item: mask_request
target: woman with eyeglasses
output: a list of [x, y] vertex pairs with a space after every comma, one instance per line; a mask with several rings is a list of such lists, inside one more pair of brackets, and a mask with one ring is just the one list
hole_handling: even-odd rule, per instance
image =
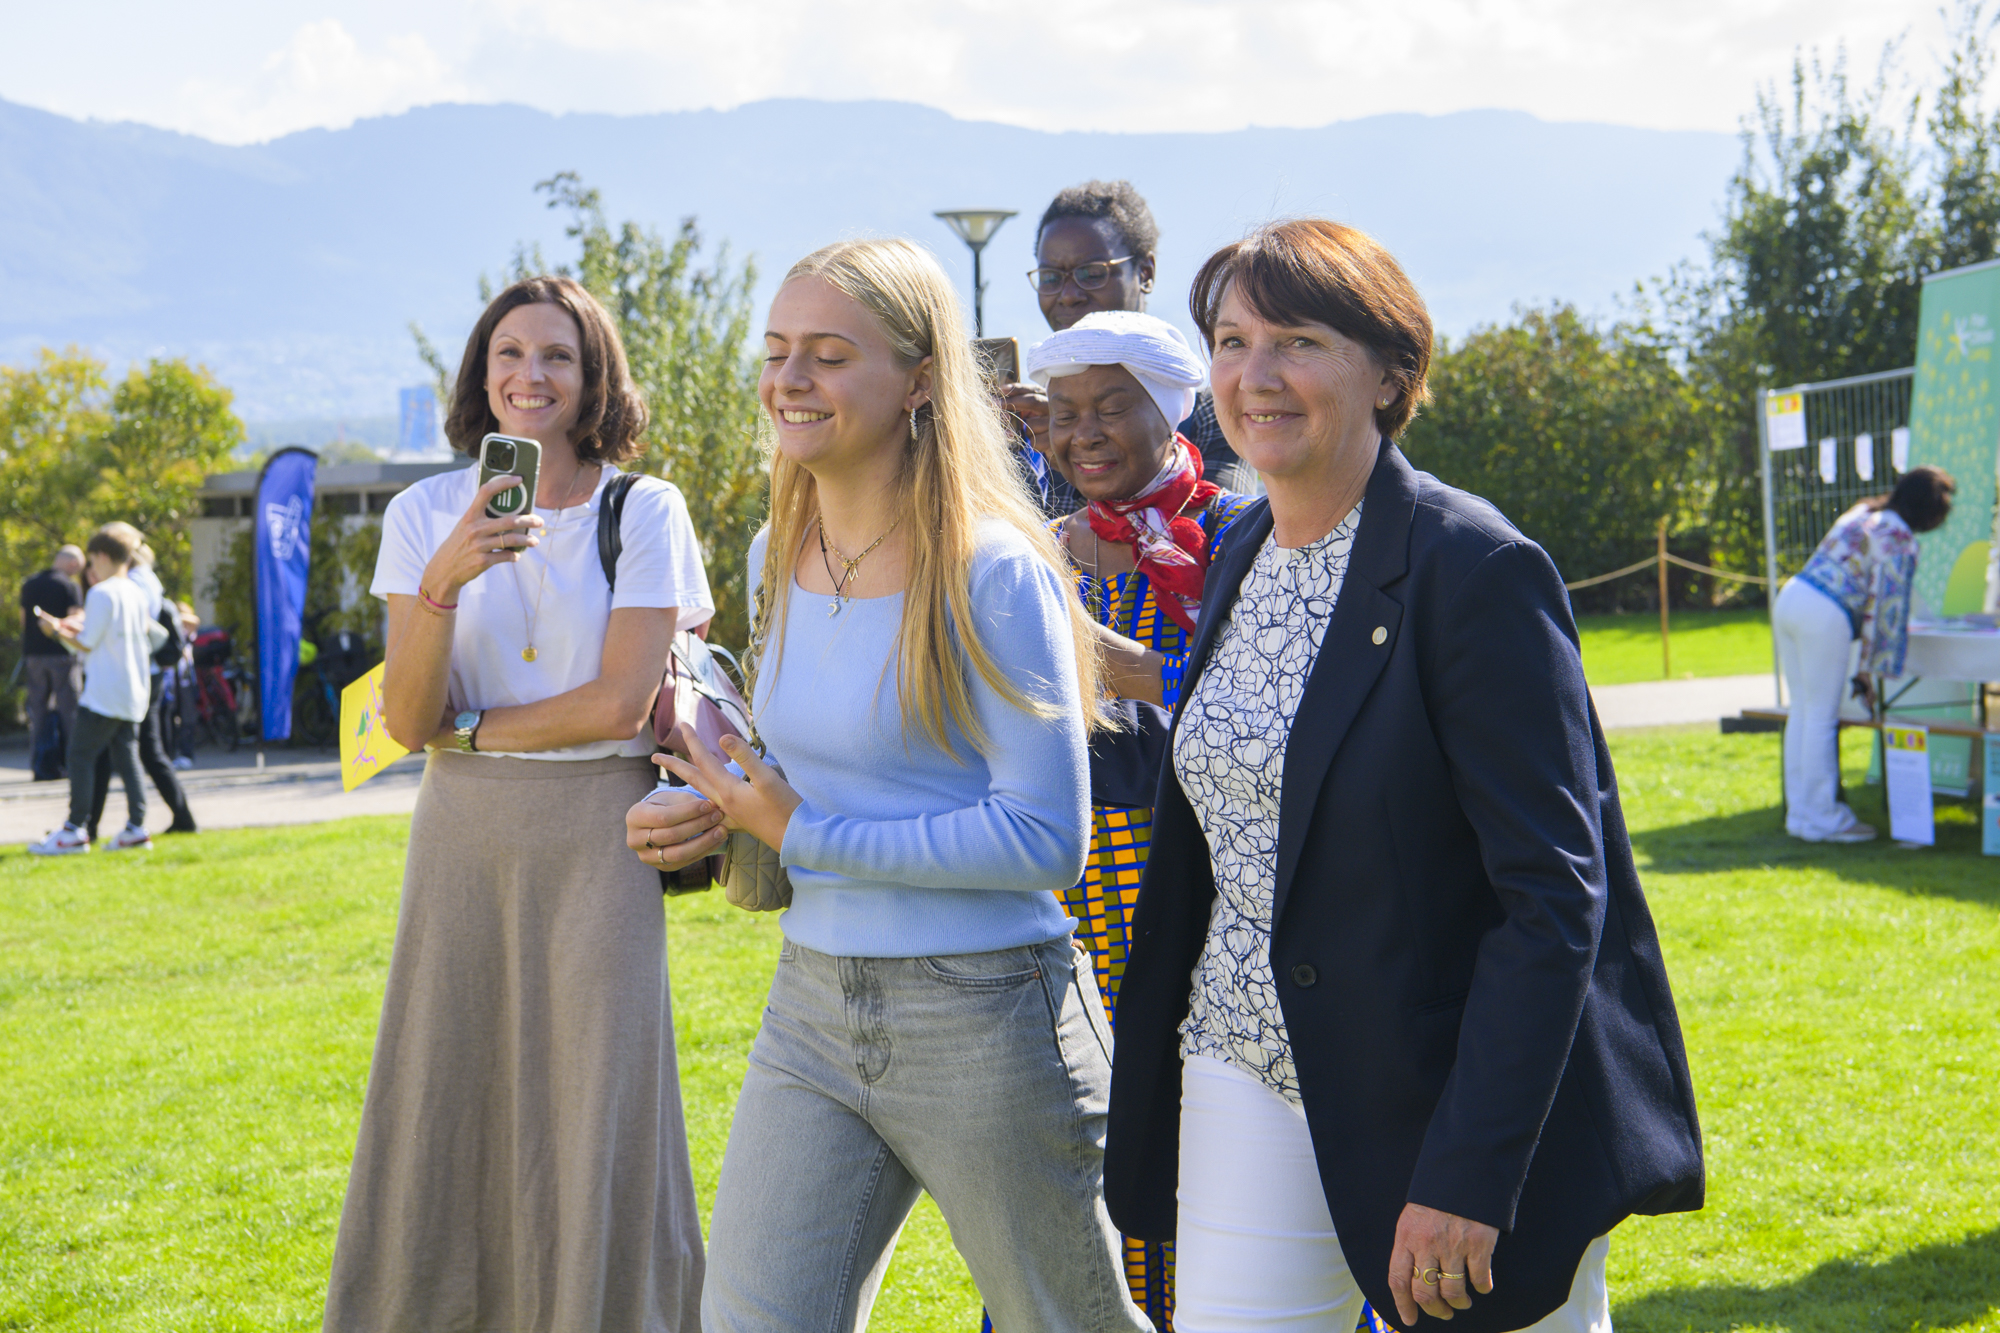
[[[1052, 331], [1067, 330], [1093, 311], [1144, 311], [1156, 280], [1158, 229], [1146, 201], [1128, 181], [1092, 181], [1061, 190], [1043, 213], [1036, 235], [1036, 266], [1027, 276]], [[1211, 395], [1204, 389], [1197, 393], [1193, 410], [1176, 427], [1203, 459], [1206, 479], [1227, 491], [1251, 495], [1262, 493], [1254, 471], [1241, 462], [1218, 425]], [[1033, 383], [1005, 385], [1005, 407], [1021, 419], [1038, 449], [1046, 456], [1049, 444], [1049, 402], [1046, 389]], [[1082, 504], [1073, 491], [1061, 495], [1052, 480], [1048, 506], [1055, 514], [1067, 514]]]

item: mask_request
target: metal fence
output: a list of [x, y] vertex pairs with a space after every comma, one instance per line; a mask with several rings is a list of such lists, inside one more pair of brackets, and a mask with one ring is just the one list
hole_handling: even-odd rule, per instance
[[[1763, 391], [1759, 415], [1767, 574], [1774, 589], [1801, 569], [1839, 515], [1861, 499], [1892, 489], [1898, 476], [1897, 439], [1907, 448], [1913, 367], [1831, 381]], [[1773, 448], [1771, 400], [1800, 395], [1805, 417], [1803, 447]], [[1865, 441], [1859, 454], [1856, 442]]]

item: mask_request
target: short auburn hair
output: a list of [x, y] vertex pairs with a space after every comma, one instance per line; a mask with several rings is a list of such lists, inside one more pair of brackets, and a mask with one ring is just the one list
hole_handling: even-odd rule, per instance
[[1374, 238], [1354, 228], [1323, 219], [1297, 219], [1268, 224], [1211, 256], [1201, 267], [1191, 291], [1190, 310], [1212, 353], [1221, 302], [1231, 287], [1261, 318], [1287, 326], [1318, 322], [1363, 345], [1388, 374], [1399, 392], [1388, 407], [1374, 410], [1376, 422], [1385, 439], [1398, 436], [1429, 396], [1427, 381], [1434, 335], [1425, 303], [1397, 261]]
[[476, 455], [482, 437], [501, 428], [489, 405], [486, 381], [488, 350], [496, 327], [510, 311], [531, 304], [551, 304], [567, 312], [577, 324], [581, 345], [583, 401], [569, 437], [581, 462], [621, 463], [638, 456], [649, 419], [647, 404], [631, 381], [627, 359], [616, 326], [608, 312], [582, 285], [565, 276], [543, 275], [517, 281], [494, 297], [470, 333], [454, 385], [444, 430], [453, 449]]

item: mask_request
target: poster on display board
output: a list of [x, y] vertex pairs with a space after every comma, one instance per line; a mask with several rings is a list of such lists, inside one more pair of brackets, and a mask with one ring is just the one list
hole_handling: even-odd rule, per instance
[[[1995, 339], [2000, 330], [2000, 260], [1926, 276], [1922, 292], [1918, 353], [1912, 389], [1907, 466], [1935, 465], [1951, 473], [1959, 485], [1951, 517], [1940, 528], [1920, 536], [1920, 557], [1914, 587], [1917, 608], [1932, 615], [1962, 615], [1985, 610], [1984, 562], [1994, 536], [1996, 476], [2000, 478], [2000, 360]], [[1975, 578], [1959, 567], [1967, 561], [1980, 566]]]
[[1934, 815], [1927, 727], [1887, 725], [1882, 728], [1884, 751], [1884, 771], [1892, 838], [1899, 843], [1927, 846], [1935, 844]]
[[[1898, 473], [1923, 465], [1941, 466], [1956, 479], [1957, 490], [1951, 515], [1940, 528], [1919, 536], [1919, 561], [1913, 585], [1912, 614], [1921, 617], [1958, 616], [1986, 611], [1989, 598], [1987, 567], [1996, 535], [1995, 486], [2000, 483], [2000, 315], [2000, 260], [1927, 275], [1921, 295], [1918, 347], [1907, 432], [1892, 440], [1892, 458]], [[1964, 790], [1971, 776], [1973, 742], [1967, 737], [1932, 737], [1929, 748], [1933, 776], [1940, 786]], [[1926, 681], [1911, 700], [1924, 699], [1927, 713], [1940, 719], [1971, 721], [1976, 714], [1974, 684]], [[1947, 707], [1930, 706], [1948, 696], [1955, 700]]]
[[1982, 852], [1989, 856], [2000, 856], [2000, 745], [1996, 745], [1993, 738], [1989, 737], [1983, 741], [1984, 757], [1984, 775], [1982, 809]]

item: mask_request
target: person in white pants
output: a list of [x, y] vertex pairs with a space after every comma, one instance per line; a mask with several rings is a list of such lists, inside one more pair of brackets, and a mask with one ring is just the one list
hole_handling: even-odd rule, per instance
[[[1804, 841], [1850, 843], [1872, 840], [1877, 833], [1838, 798], [1838, 730], [1840, 709], [1850, 687], [1872, 707], [1876, 682], [1903, 673], [1911, 590], [1919, 556], [1916, 535], [1939, 527], [1949, 515], [1955, 483], [1946, 471], [1922, 466], [1905, 475], [1891, 494], [1863, 501], [1839, 517], [1797, 577], [1787, 582], [1773, 605], [1773, 631], [1790, 698], [1784, 741], [1786, 831]], [[1859, 671], [1853, 670], [1855, 640], [1860, 642]]]
[[1851, 808], [1838, 799], [1839, 770], [1838, 735], [1840, 709], [1850, 687], [1854, 634], [1843, 606], [1811, 585], [1794, 578], [1783, 586], [1773, 609], [1773, 631], [1789, 698], [1783, 744], [1787, 834], [1811, 842], [1859, 842], [1874, 839], [1876, 829], [1860, 821]]
[[[1365, 1295], [1349, 1268], [1322, 1187], [1307, 1121], [1301, 1110], [1227, 1061], [1191, 1055], [1183, 1066], [1175, 1327], [1183, 1333], [1353, 1333], [1364, 1306]], [[1527, 1328], [1527, 1333], [1612, 1333], [1606, 1276], [1609, 1236], [1598, 1236], [1583, 1253], [1567, 1303]]]

